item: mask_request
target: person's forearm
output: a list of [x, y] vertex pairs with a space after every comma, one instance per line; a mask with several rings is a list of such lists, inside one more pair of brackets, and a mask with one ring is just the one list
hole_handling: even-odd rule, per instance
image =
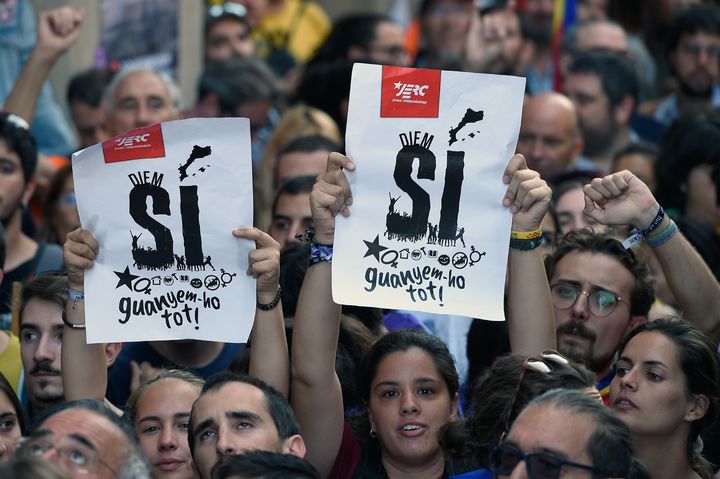
[[[289, 358], [282, 311], [282, 304], [278, 303], [276, 307], [269, 311], [265, 311], [259, 308], [256, 309], [250, 352], [250, 365], [249, 369], [250, 375], [261, 379], [278, 390], [287, 398], [289, 390]], [[272, 302], [259, 299], [266, 304]]]
[[[92, 399], [103, 401], [105, 397], [107, 385], [107, 370], [104, 344], [87, 344], [85, 330], [65, 326], [63, 331], [62, 362], [62, 378], [64, 390], [65, 400], [70, 401], [80, 399]], [[74, 324], [85, 324], [84, 302], [68, 300], [65, 313], [68, 321]]]
[[30, 124], [32, 124], [41, 90], [44, 82], [46, 81], [53, 66], [57, 58], [51, 55], [34, 49], [15, 82], [9, 96], [6, 101], [3, 110], [18, 115]]
[[555, 349], [556, 343], [554, 312], [547, 278], [539, 249], [524, 251], [511, 248], [509, 253], [508, 274], [508, 327], [511, 349], [513, 353], [527, 354], [537, 354], [547, 349]]
[[[679, 308], [683, 311], [685, 319], [692, 322], [695, 326], [716, 341], [720, 340], [720, 287], [712, 272], [699, 254], [683, 235], [679, 231], [663, 244], [654, 249], [669, 285], [678, 302]], [[666, 217], [656, 230], [659, 231], [666, 227], [669, 220]]]

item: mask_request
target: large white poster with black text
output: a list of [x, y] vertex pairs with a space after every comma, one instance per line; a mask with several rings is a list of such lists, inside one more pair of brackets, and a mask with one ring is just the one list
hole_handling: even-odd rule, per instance
[[73, 156], [74, 180], [82, 226], [93, 233], [100, 245], [100, 254], [85, 278], [87, 342], [189, 339], [232, 342], [246, 342], [255, 312], [255, 281], [245, 275], [248, 253], [254, 246], [251, 241], [235, 239], [231, 233], [234, 228], [252, 226], [252, 181], [249, 124], [246, 119], [227, 119], [193, 119], [169, 122], [135, 130], [79, 152]]
[[334, 246], [332, 289], [334, 300], [339, 303], [462, 315], [493, 320], [503, 320], [503, 297], [512, 214], [500, 204], [506, 188], [501, 176], [515, 149], [519, 129], [525, 80], [515, 77], [357, 64], [353, 70], [346, 138], [347, 152], [357, 166], [356, 172], [347, 172], [353, 195], [350, 217], [338, 216]]

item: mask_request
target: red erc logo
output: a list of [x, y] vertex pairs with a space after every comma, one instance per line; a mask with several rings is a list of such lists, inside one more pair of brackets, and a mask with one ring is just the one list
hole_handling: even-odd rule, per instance
[[132, 130], [124, 135], [118, 136], [104, 142], [102, 145], [104, 155], [105, 163], [111, 163], [130, 160], [165, 157], [165, 153], [161, 125], [157, 124], [148, 127]]
[[381, 117], [415, 117], [438, 118], [439, 105], [441, 70], [417, 69], [400, 67], [382, 66]]

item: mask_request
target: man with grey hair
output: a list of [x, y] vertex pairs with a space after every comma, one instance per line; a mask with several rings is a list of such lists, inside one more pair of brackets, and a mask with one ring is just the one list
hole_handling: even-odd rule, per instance
[[642, 467], [633, 461], [631, 437], [627, 426], [599, 401], [578, 390], [553, 389], [536, 398], [522, 411], [513, 424], [505, 442], [492, 448], [490, 456], [490, 468], [496, 477], [532, 477], [535, 469], [542, 468], [543, 477], [560, 477], [561, 472], [567, 471], [568, 477], [577, 477], [573, 474], [584, 474], [588, 477], [628, 477], [631, 471]]
[[182, 106], [182, 101], [179, 88], [175, 82], [168, 74], [145, 68], [129, 68], [122, 71], [115, 76], [106, 91], [104, 100], [107, 110], [108, 130], [112, 136], [119, 135], [133, 129], [149, 126], [156, 123], [177, 119]]
[[101, 403], [93, 400], [80, 400], [64, 404], [50, 411], [39, 420], [39, 424], [31, 434], [20, 450], [20, 455], [41, 457], [55, 464], [68, 473], [69, 477], [89, 479], [150, 479], [150, 470], [139, 450], [137, 439], [131, 424], [126, 420], [119, 417]]

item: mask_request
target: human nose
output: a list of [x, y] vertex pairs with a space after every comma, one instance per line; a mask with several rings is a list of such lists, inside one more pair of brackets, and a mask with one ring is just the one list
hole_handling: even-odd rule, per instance
[[510, 475], [510, 479], [528, 479], [526, 464], [524, 460], [521, 460], [515, 467]]
[[580, 290], [572, 306], [572, 315], [574, 319], [588, 320], [589, 316], [589, 308], [588, 299], [589, 295], [587, 292]]
[[216, 445], [218, 455], [232, 455], [236, 452], [235, 449], [236, 449], [233, 443], [229, 434], [221, 428], [218, 432], [218, 439]]
[[401, 406], [401, 414], [415, 414], [419, 412], [420, 408], [417, 399], [414, 394], [410, 393], [404, 393]]
[[535, 140], [532, 144], [531, 153], [534, 158], [539, 159], [543, 158], [545, 153], [545, 150], [543, 142], [538, 140]]
[[288, 231], [288, 235], [286, 239], [286, 244], [301, 243], [296, 237], [296, 235], [303, 235], [304, 233], [301, 226], [300, 222], [293, 222], [289, 230]]
[[142, 102], [137, 109], [136, 118], [136, 127], [148, 126], [154, 123], [152, 113], [149, 107]]
[[51, 360], [51, 361], [55, 359], [55, 353], [54, 349], [51, 344], [51, 338], [47, 335], [40, 335], [34, 356], [35, 361]]
[[4, 439], [0, 437], [0, 458], [3, 458], [9, 455], [9, 450], [10, 450]]
[[627, 389], [633, 391], [637, 389], [637, 383], [634, 369], [628, 369], [624, 371], [624, 374], [619, 378], [620, 390]]
[[160, 438], [159, 448], [161, 451], [172, 450], [176, 449], [178, 444], [176, 434], [171, 427], [163, 427]]

